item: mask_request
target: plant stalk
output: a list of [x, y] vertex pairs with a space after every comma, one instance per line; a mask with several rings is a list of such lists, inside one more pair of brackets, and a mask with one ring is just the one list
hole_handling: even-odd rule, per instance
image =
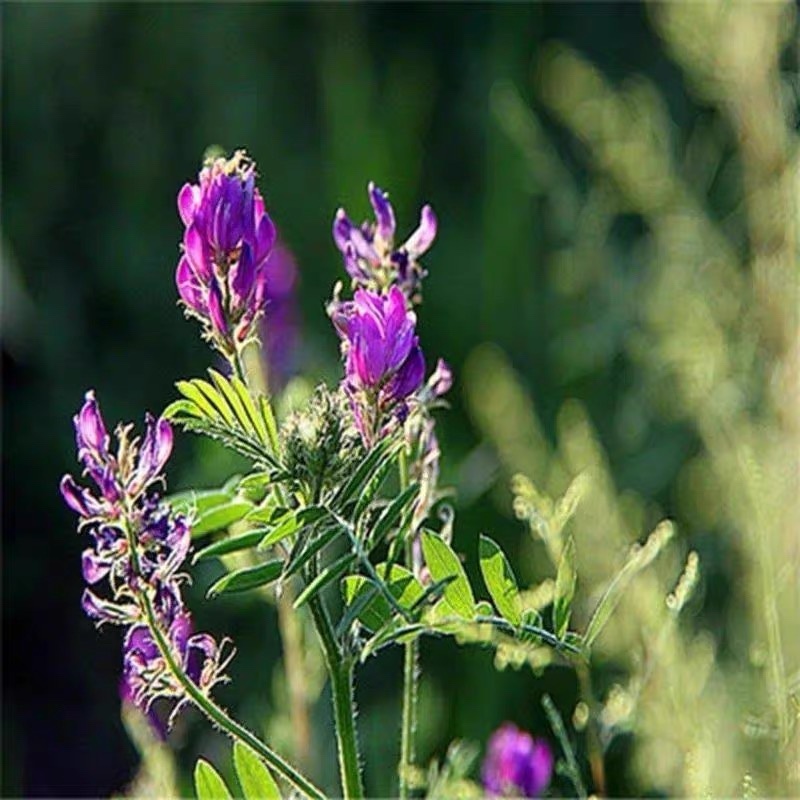
[[[343, 653], [337, 642], [331, 621], [326, 607], [318, 593], [308, 601], [313, 621], [322, 645], [326, 666], [330, 680], [334, 712], [334, 718], [342, 791], [345, 800], [359, 800], [364, 797], [360, 768], [355, 706], [353, 688], [353, 664], [351, 659]], [[309, 581], [317, 575], [317, 564], [313, 563], [308, 576]]]
[[[311, 728], [309, 702], [305, 691], [308, 681], [303, 653], [302, 630], [299, 617], [293, 606], [294, 595], [291, 585], [287, 585], [280, 597], [276, 600], [279, 628], [283, 652], [283, 667], [288, 691], [289, 713], [293, 737], [294, 757], [302, 765], [307, 767], [310, 759]], [[238, 350], [234, 363], [234, 374], [244, 382], [254, 399], [259, 395], [269, 397], [269, 380], [261, 349], [256, 346], [246, 346]], [[276, 457], [278, 443], [273, 441]]]
[[[403, 693], [400, 763], [398, 767], [399, 779], [399, 797], [403, 800], [407, 800], [410, 794], [409, 777], [415, 761], [415, 749], [414, 742], [417, 720], [418, 645], [418, 641], [416, 637], [404, 645]], [[399, 461], [399, 477], [401, 491], [405, 490], [409, 483], [407, 453], [403, 448]], [[410, 536], [405, 545], [405, 558], [407, 567], [413, 570], [413, 543]]]
[[240, 741], [252, 748], [265, 762], [274, 771], [290, 783], [304, 795], [315, 800], [325, 800], [325, 794], [251, 732], [231, 717], [198, 687], [187, 675], [175, 659], [165, 638], [156, 621], [151, 599], [144, 593], [144, 604], [148, 625], [161, 654], [173, 675], [182, 686], [190, 700], [208, 717], [210, 721], [218, 726], [232, 738]]

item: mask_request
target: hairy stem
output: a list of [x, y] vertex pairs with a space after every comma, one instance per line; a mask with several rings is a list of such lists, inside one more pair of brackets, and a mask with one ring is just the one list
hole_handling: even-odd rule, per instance
[[157, 623], [150, 598], [145, 593], [144, 604], [148, 625], [158, 648], [170, 671], [183, 688], [187, 696], [209, 719], [232, 738], [240, 741], [252, 748], [265, 762], [269, 767], [295, 787], [302, 794], [314, 800], [325, 800], [325, 794], [251, 732], [231, 717], [209, 697], [190, 679], [172, 654], [170, 647]]
[[[346, 800], [362, 798], [364, 794], [360, 771], [358, 741], [355, 718], [356, 714], [352, 682], [353, 674], [352, 661], [342, 653], [336, 640], [332, 624], [327, 610], [320, 596], [316, 593], [309, 601], [312, 618], [323, 648], [327, 670], [330, 678], [333, 704], [338, 756], [343, 796]], [[308, 579], [313, 580], [317, 569], [315, 564], [310, 571]]]
[[[302, 629], [298, 615], [293, 606], [294, 597], [291, 585], [287, 585], [277, 602], [278, 621], [283, 653], [283, 666], [288, 690], [289, 710], [293, 739], [294, 756], [301, 765], [307, 766], [310, 758], [311, 729], [309, 704], [305, 689], [308, 684], [305, 661], [303, 654]], [[235, 373], [246, 385], [251, 395], [268, 397], [269, 391], [268, 375], [261, 348], [255, 344], [238, 349], [234, 369]], [[276, 457], [278, 443], [272, 442]]]
[[[399, 795], [402, 800], [406, 800], [410, 795], [409, 777], [415, 758], [414, 738], [416, 729], [418, 664], [418, 640], [414, 638], [404, 646], [403, 695], [400, 763], [398, 768], [399, 778]], [[401, 491], [408, 487], [408, 466], [407, 455], [405, 449], [400, 453], [399, 474]], [[405, 544], [405, 558], [407, 567], [413, 570], [413, 546], [411, 536]]]

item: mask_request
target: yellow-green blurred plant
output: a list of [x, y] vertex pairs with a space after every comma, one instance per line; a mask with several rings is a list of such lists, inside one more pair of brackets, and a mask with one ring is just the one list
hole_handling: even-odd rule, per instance
[[[633, 733], [635, 770], [640, 789], [678, 794], [788, 794], [800, 788], [798, 723], [798, 567], [800, 420], [798, 312], [798, 144], [791, 87], [798, 70], [785, 72], [798, 47], [794, 6], [711, 3], [652, 5], [651, 20], [705, 114], [685, 145], [673, 141], [667, 104], [650, 82], [641, 77], [616, 86], [578, 53], [558, 44], [544, 51], [533, 76], [540, 108], [530, 108], [514, 85], [497, 83], [491, 96], [496, 119], [526, 159], [532, 191], [548, 199], [547, 211], [565, 243], [547, 265], [551, 286], [562, 303], [589, 306], [585, 327], [560, 338], [550, 350], [558, 372], [567, 380], [619, 355], [631, 367], [636, 381], [616, 411], [615, 428], [634, 445], [643, 445], [642, 429], [659, 420], [686, 427], [697, 439], [699, 452], [684, 457], [671, 487], [679, 522], [676, 540], [620, 594], [619, 608], [595, 643], [593, 669], [579, 676], [583, 695], [572, 721], [580, 728], [586, 724], [596, 790], [602, 790], [602, 756], [617, 732]], [[588, 616], [626, 558], [645, 561], [664, 544], [664, 527], [632, 554], [630, 550], [661, 515], [652, 498], [617, 489], [600, 439], [583, 404], [567, 400], [558, 415], [555, 442], [550, 442], [520, 379], [500, 352], [488, 345], [473, 353], [464, 382], [472, 418], [494, 446], [508, 478], [513, 475], [514, 510], [557, 563], [563, 543], [555, 502], [578, 476], [584, 490], [569, 527], [576, 544], [579, 577], [576, 615]], [[716, 630], [703, 625], [703, 566], [691, 549], [695, 535], [709, 531], [733, 563], [728, 612]], [[585, 187], [572, 177], [546, 131], [541, 114], [551, 114], [579, 144], [589, 172]], [[642, 221], [632, 276], [621, 271], [612, 229], [619, 219], [632, 216]], [[592, 691], [591, 676], [609, 662], [626, 675], [599, 698]], [[711, 186], [716, 179], [737, 187], [739, 203], [720, 215]], [[677, 618], [696, 592], [697, 622]], [[591, 335], [603, 326], [615, 332], [605, 337]], [[621, 325], [609, 309], [627, 316]]]

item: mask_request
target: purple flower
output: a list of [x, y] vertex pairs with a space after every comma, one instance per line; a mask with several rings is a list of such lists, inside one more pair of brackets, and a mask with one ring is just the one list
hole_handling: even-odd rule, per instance
[[267, 265], [275, 240], [275, 228], [265, 208], [263, 199], [255, 185], [256, 172], [254, 164], [240, 150], [230, 159], [219, 158], [206, 165], [200, 173], [197, 184], [186, 183], [178, 194], [178, 210], [184, 226], [183, 253], [176, 270], [176, 286], [187, 313], [203, 321], [207, 337], [228, 357], [254, 333], [254, 326], [264, 309], [264, 293], [257, 288], [266, 280]]
[[406, 400], [421, 386], [424, 377], [425, 361], [415, 332], [416, 318], [414, 312], [407, 309], [405, 295], [394, 285], [385, 296], [363, 289], [356, 291], [353, 301], [343, 302], [335, 301], [328, 310], [342, 341], [346, 361], [344, 387], [351, 399], [359, 429], [366, 444], [370, 443], [383, 416], [391, 411], [399, 418], [404, 418], [407, 412]]
[[393, 208], [386, 193], [371, 182], [368, 186], [368, 193], [375, 217], [375, 222], [364, 222], [360, 227], [351, 222], [344, 209], [339, 209], [334, 217], [333, 230], [334, 242], [342, 254], [345, 268], [356, 286], [384, 292], [389, 286], [398, 286], [411, 302], [418, 302], [421, 282], [426, 273], [417, 260], [432, 247], [437, 231], [437, 219], [431, 207], [427, 205], [422, 208], [419, 226], [403, 244], [395, 245], [396, 222]]
[[[173, 714], [185, 700], [183, 687], [170, 670], [151, 630], [149, 608], [171, 651], [171, 656], [204, 691], [225, 678], [223, 671], [230, 657], [223, 656], [222, 647], [206, 634], [191, 635], [191, 620], [181, 598], [179, 569], [185, 561], [191, 544], [191, 531], [186, 517], [173, 513], [152, 487], [163, 481], [162, 471], [172, 451], [173, 435], [168, 421], [147, 415], [144, 440], [129, 439], [131, 426], [117, 426], [117, 452], [110, 451], [111, 442], [93, 392], [88, 392], [84, 404], [74, 419], [79, 459], [96, 486], [95, 492], [78, 485], [71, 475], [63, 476], [60, 487], [66, 504], [80, 516], [79, 528], [89, 533], [93, 544], [81, 553], [82, 576], [93, 589], [85, 589], [81, 601], [85, 613], [99, 625], [109, 623], [128, 627], [124, 647], [122, 693], [147, 712], [155, 699], [162, 697], [178, 701]], [[105, 580], [108, 597], [101, 597], [94, 589]]]
[[552, 775], [554, 758], [550, 747], [546, 740], [533, 738], [530, 734], [519, 729], [511, 723], [505, 723], [490, 738], [485, 759], [482, 768], [482, 777], [484, 786], [489, 794], [496, 797], [539, 797], [549, 784]]

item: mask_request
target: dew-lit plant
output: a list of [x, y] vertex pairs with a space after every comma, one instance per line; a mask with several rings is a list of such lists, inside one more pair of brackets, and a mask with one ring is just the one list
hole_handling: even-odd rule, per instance
[[[176, 384], [179, 395], [156, 420], [148, 415], [141, 442], [125, 424], [116, 428], [116, 450], [92, 391], [75, 417], [78, 458], [93, 489], [66, 475], [60, 491], [93, 543], [83, 554], [84, 610], [97, 624], [112, 623], [124, 627], [122, 675], [125, 696], [147, 713], [164, 700], [171, 705], [170, 721], [189, 703], [234, 740], [234, 762], [245, 796], [279, 796], [275, 777], [309, 798], [326, 796], [308, 776], [223, 710], [215, 696], [234, 652], [231, 641], [196, 632], [181, 593], [191, 562], [220, 560], [226, 572], [207, 589], [209, 599], [259, 589], [293, 601], [287, 613], [311, 616], [331, 688], [342, 796], [364, 797], [355, 697], [357, 665], [396, 645], [404, 650], [398, 795], [476, 794], [473, 748], [454, 742], [443, 762], [421, 769], [415, 751], [418, 651], [423, 636], [442, 636], [496, 650], [498, 659], [543, 664], [557, 661], [585, 674], [592, 648], [631, 579], [654, 559], [672, 532], [668, 522], [657, 530], [600, 596], [583, 632], [570, 626], [577, 580], [576, 546], [568, 527], [583, 490], [580, 477], [539, 521], [555, 569], [548, 596], [520, 590], [508, 557], [491, 537], [479, 535], [479, 566], [489, 598], [479, 600], [453, 544], [455, 511], [438, 485], [440, 452], [434, 415], [453, 384], [453, 373], [442, 358], [429, 370], [416, 326], [426, 271], [420, 261], [437, 237], [437, 219], [429, 205], [422, 209], [419, 226], [400, 244], [390, 196], [371, 182], [367, 190], [376, 220], [355, 225], [342, 209], [335, 214], [332, 234], [350, 280], [350, 292], [337, 282], [326, 309], [341, 348], [342, 378], [337, 386], [319, 386], [300, 407], [280, 418], [248, 354], [270, 340], [275, 364], [280, 317], [270, 317], [270, 301], [282, 297], [276, 233], [259, 188], [255, 163], [242, 152], [207, 160], [196, 183], [187, 183], [178, 193], [178, 210], [185, 229], [175, 277], [185, 314], [199, 320], [204, 338], [228, 366]], [[554, 752], [547, 742], [506, 723], [490, 739], [480, 778], [492, 796], [538, 796], [546, 791], [554, 768]], [[164, 497], [164, 469], [173, 447], [173, 426], [214, 440], [245, 459], [250, 469], [214, 490], [192, 490]], [[585, 777], [556, 708], [546, 697], [546, 711], [563, 755], [558, 766], [581, 795]], [[204, 797], [222, 797], [228, 791], [214, 767], [201, 759], [195, 773], [197, 793]], [[518, 487], [518, 505], [525, 503], [525, 490]]]

